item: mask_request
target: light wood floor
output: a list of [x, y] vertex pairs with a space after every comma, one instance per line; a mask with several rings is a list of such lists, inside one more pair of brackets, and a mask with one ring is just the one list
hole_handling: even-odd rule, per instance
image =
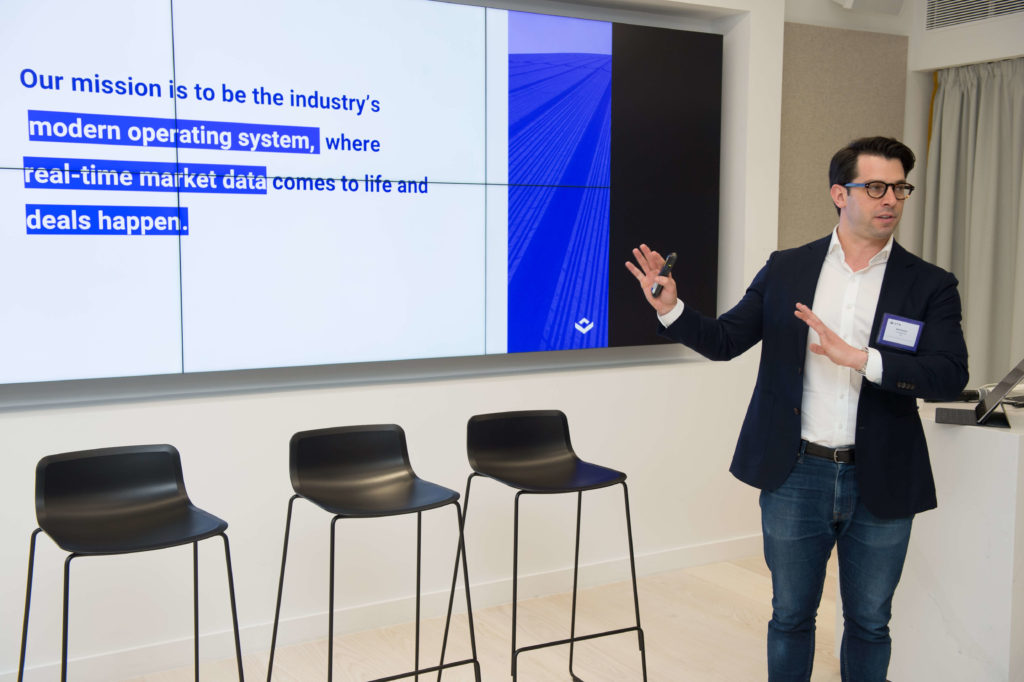
[[[742, 559], [642, 577], [639, 582], [641, 621], [645, 633], [648, 675], [650, 681], [753, 681], [766, 679], [765, 634], [770, 612], [771, 587], [768, 571], [760, 555]], [[396, 674], [412, 668], [414, 625], [407, 624], [335, 638], [334, 680], [362, 680]], [[642, 679], [636, 634], [630, 633], [577, 644], [573, 672], [585, 682], [619, 682]], [[510, 680], [510, 604], [473, 612], [483, 682]], [[628, 581], [580, 591], [576, 632], [584, 633], [630, 626], [634, 610]], [[519, 645], [568, 637], [571, 594], [559, 594], [519, 603]], [[326, 679], [326, 639], [279, 649], [275, 656], [274, 679], [283, 682], [306, 682]], [[840, 680], [838, 660], [834, 654], [835, 630], [835, 564], [831, 564], [818, 618], [817, 647], [812, 682], [834, 682]], [[519, 679], [528, 682], [568, 680], [568, 647], [552, 647], [519, 655]], [[421, 647], [423, 666], [435, 664], [439, 650], [442, 621], [424, 621]], [[237, 679], [234, 659], [202, 665], [202, 680], [219, 682]], [[448, 661], [468, 658], [469, 646], [464, 614], [450, 638]], [[247, 680], [266, 680], [267, 652], [246, 655], [243, 660]], [[191, 667], [134, 679], [130, 682], [185, 682], [193, 679]], [[472, 665], [446, 671], [443, 679], [453, 682], [473, 681]]]

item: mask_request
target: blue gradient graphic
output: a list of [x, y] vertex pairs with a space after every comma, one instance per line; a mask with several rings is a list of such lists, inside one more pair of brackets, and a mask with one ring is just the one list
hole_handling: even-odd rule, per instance
[[[509, 54], [508, 352], [520, 352], [607, 347], [611, 84], [611, 54], [557, 52]], [[556, 50], [560, 35], [568, 46], [582, 44], [570, 31], [574, 22], [587, 35], [588, 44], [594, 44], [595, 27], [607, 31], [607, 46], [611, 39], [611, 24], [553, 17], [560, 31], [550, 34], [544, 45]], [[535, 29], [546, 17], [529, 14], [529, 21], [517, 21], [509, 12], [509, 46], [523, 43], [515, 35], [516, 30]]]
[[611, 55], [612, 39], [611, 25], [607, 22], [532, 13], [511, 11], [507, 13], [508, 31], [508, 50], [509, 54], [548, 53], [600, 54]]

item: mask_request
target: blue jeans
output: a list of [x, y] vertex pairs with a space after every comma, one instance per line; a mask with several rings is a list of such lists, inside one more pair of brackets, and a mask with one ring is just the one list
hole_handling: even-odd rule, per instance
[[762, 491], [760, 498], [765, 559], [773, 577], [773, 614], [768, 629], [767, 643], [769, 682], [808, 682], [813, 665], [815, 620], [823, 588], [827, 562], [833, 547], [837, 547], [844, 625], [840, 659], [843, 682], [884, 682], [892, 647], [888, 629], [892, 598], [903, 568], [913, 517], [892, 520], [876, 518], [860, 501], [855, 475], [855, 464], [841, 464], [802, 454], [786, 481], [775, 491]]

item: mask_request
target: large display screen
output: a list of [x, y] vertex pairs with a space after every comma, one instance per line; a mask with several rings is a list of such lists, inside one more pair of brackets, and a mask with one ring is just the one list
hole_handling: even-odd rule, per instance
[[118, 0], [5, 0], [0, 46], [0, 383], [11, 383], [602, 347], [657, 342], [655, 323], [622, 264], [638, 241], [681, 253], [677, 276], [688, 302], [713, 313], [715, 302], [721, 62], [720, 36], [419, 0], [280, 1]]

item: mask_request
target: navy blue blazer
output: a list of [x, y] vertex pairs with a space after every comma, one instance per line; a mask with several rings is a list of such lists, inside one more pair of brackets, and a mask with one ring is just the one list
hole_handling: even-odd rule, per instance
[[[955, 399], [968, 380], [967, 352], [961, 326], [961, 304], [954, 275], [921, 259], [894, 243], [885, 271], [869, 342], [881, 354], [884, 375], [880, 386], [863, 379], [857, 411], [855, 446], [857, 479], [862, 500], [873, 514], [881, 518], [899, 518], [936, 507], [936, 496], [925, 438], [918, 413], [917, 398]], [[661, 332], [712, 360], [729, 360], [762, 341], [759, 371], [730, 469], [737, 478], [760, 489], [774, 490], [786, 480], [796, 461], [800, 444], [803, 377], [808, 327], [794, 315], [796, 302], [811, 305], [831, 236], [794, 248], [773, 253], [736, 306], [716, 319], [705, 317], [687, 305], [681, 317]], [[916, 353], [876, 344], [882, 316], [888, 313], [924, 322]]]

